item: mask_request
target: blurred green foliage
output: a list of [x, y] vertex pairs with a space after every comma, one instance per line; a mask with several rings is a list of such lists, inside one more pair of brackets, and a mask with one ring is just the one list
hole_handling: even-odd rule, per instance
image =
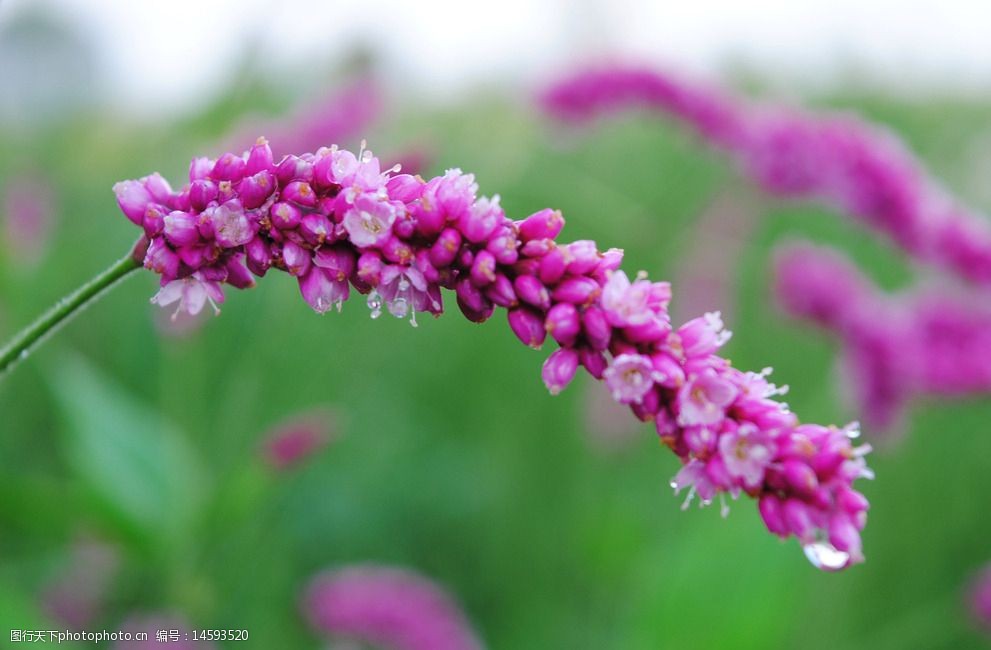
[[[301, 301], [294, 280], [274, 273], [249, 292], [229, 291], [222, 315], [188, 338], [163, 337], [153, 324], [154, 276], [140, 272], [79, 317], [0, 384], [0, 628], [49, 628], [38, 595], [63, 569], [73, 541], [85, 535], [109, 541], [123, 553], [122, 568], [98, 627], [112, 628], [134, 610], [180, 610], [199, 628], [247, 628], [257, 648], [318, 647], [297, 611], [300, 590], [314, 572], [333, 565], [367, 561], [408, 565], [436, 578], [460, 599], [488, 646], [499, 649], [793, 648], [833, 650], [979, 647], [981, 640], [967, 619], [961, 590], [971, 571], [990, 558], [988, 504], [991, 404], [986, 399], [918, 405], [902, 439], [883, 442], [871, 461], [879, 478], [863, 487], [873, 504], [865, 541], [868, 563], [834, 576], [809, 567], [796, 543], [782, 544], [766, 532], [749, 500], [736, 503], [727, 521], [715, 509], [682, 511], [667, 485], [678, 464], [647, 425], [631, 447], [605, 455], [587, 442], [581, 382], [550, 399], [538, 378], [543, 356], [519, 345], [500, 316], [478, 327], [454, 313], [416, 328], [390, 318], [372, 321], [358, 298], [341, 313], [318, 317]], [[373, 149], [399, 150], [410, 141], [430, 143], [435, 173], [453, 165], [476, 172], [483, 193], [500, 193], [507, 212], [516, 219], [545, 206], [560, 207], [569, 221], [564, 235], [627, 249], [627, 268], [671, 278], [694, 236], [693, 222], [720, 191], [741, 183], [724, 160], [687, 135], [647, 115], [610, 121], [576, 137], [538, 119], [532, 109], [491, 91], [444, 110], [406, 106], [369, 138]], [[179, 183], [191, 155], [216, 154], [214, 142], [248, 109], [279, 105], [260, 87], [172, 123], [138, 124], [108, 114], [81, 115], [32, 134], [1, 131], [0, 176], [31, 166], [47, 170], [62, 199], [50, 255], [34, 270], [0, 262], [0, 333], [3, 337], [126, 250], [136, 231], [116, 210], [111, 183], [157, 170]], [[844, 248], [887, 288], [903, 286], [919, 274], [892, 247], [821, 208], [770, 201], [735, 270], [733, 292], [739, 303], [728, 354], [740, 368], [776, 367], [776, 381], [791, 384], [790, 405], [807, 421], [843, 422], [856, 416], [842, 408], [833, 372], [834, 344], [778, 314], [767, 292], [770, 249], [786, 237], [806, 236]], [[829, 99], [830, 105], [856, 108], [898, 130], [952, 186], [966, 194], [973, 155], [964, 148], [991, 128], [987, 101], [909, 102], [853, 93]], [[341, 439], [292, 473], [275, 475], [259, 461], [259, 442], [268, 427], [290, 414], [318, 405], [332, 405], [348, 422]]]

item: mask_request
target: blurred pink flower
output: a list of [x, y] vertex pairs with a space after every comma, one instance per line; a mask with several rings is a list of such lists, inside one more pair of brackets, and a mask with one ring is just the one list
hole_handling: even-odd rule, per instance
[[327, 445], [338, 433], [338, 417], [335, 412], [324, 409], [315, 409], [292, 417], [273, 428], [265, 437], [262, 450], [265, 461], [275, 470], [287, 470], [295, 467]]
[[119, 555], [115, 547], [95, 540], [84, 540], [74, 544], [70, 549], [68, 562], [42, 592], [41, 601], [43, 609], [55, 620], [77, 630], [84, 629], [100, 617], [107, 602], [111, 586], [119, 568]]
[[3, 189], [3, 201], [0, 207], [0, 216], [3, 220], [3, 236], [6, 250], [10, 257], [24, 264], [33, 265], [40, 262], [49, 244], [56, 210], [56, 194], [50, 183], [39, 173], [24, 173], [6, 180]]
[[876, 428], [894, 428], [910, 401], [924, 395], [962, 396], [991, 393], [991, 306], [964, 291], [938, 287], [923, 287], [889, 295], [874, 286], [850, 260], [835, 250], [801, 243], [782, 246], [776, 255], [775, 290], [778, 301], [788, 314], [811, 321], [838, 337], [842, 343], [842, 366], [851, 381], [852, 398], [866, 421]]
[[566, 120], [584, 120], [609, 111], [642, 107], [675, 117], [732, 157], [745, 175], [769, 192], [786, 197], [817, 200], [850, 215], [887, 236], [914, 257], [950, 271], [971, 282], [991, 286], [991, 222], [951, 197], [892, 132], [848, 114], [819, 114], [787, 107], [758, 104], [708, 86], [653, 70], [631, 67], [612, 67], [579, 72], [548, 87], [540, 98], [545, 110]]
[[438, 586], [423, 576], [404, 569], [370, 565], [349, 567], [320, 574], [308, 586], [302, 602], [303, 615], [317, 632], [334, 638], [362, 641], [393, 650], [480, 650], [482, 646], [461, 609], [452, 598]]
[[991, 633], [991, 565], [987, 565], [976, 573], [972, 581], [968, 595], [970, 612], [974, 619], [986, 632]]

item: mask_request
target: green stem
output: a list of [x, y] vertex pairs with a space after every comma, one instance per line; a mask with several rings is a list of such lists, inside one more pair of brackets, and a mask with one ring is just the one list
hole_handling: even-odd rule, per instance
[[94, 300], [117, 282], [133, 271], [141, 267], [137, 246], [135, 251], [121, 259], [58, 302], [29, 325], [16, 334], [13, 339], [0, 349], [0, 378], [20, 361], [25, 358], [32, 349], [82, 308]]

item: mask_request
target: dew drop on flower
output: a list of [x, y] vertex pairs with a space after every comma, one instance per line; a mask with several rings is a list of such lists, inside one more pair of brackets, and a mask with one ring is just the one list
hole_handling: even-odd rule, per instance
[[817, 568], [828, 571], [837, 571], [847, 566], [849, 562], [850, 558], [849, 554], [839, 550], [827, 542], [821, 541], [803, 546], [805, 554], [810, 563]]
[[408, 303], [406, 299], [402, 297], [398, 297], [389, 303], [388, 308], [389, 312], [396, 318], [405, 318], [408, 313]]
[[372, 290], [369, 294], [366, 303], [371, 312], [371, 318], [376, 319], [382, 314], [382, 299], [376, 290]]

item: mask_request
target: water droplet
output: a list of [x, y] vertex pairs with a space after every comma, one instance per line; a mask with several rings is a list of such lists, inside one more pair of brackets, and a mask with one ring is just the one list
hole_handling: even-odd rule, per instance
[[398, 297], [388, 304], [388, 311], [396, 318], [404, 318], [407, 316], [409, 309], [407, 300], [402, 297]]
[[847, 566], [849, 562], [850, 558], [849, 554], [839, 550], [827, 542], [823, 541], [813, 543], [803, 546], [803, 550], [810, 563], [817, 568], [828, 571], [837, 571]]
[[382, 310], [382, 299], [376, 290], [372, 290], [369, 294], [366, 303], [371, 312], [371, 318], [376, 319], [381, 316]]
[[23, 361], [27, 359], [29, 355], [29, 350], [25, 349], [20, 352], [19, 357], [18, 357], [20, 361]]
[[673, 480], [672, 479], [669, 484], [671, 488], [675, 489], [676, 490], [678, 489], [678, 485], [677, 481]]

